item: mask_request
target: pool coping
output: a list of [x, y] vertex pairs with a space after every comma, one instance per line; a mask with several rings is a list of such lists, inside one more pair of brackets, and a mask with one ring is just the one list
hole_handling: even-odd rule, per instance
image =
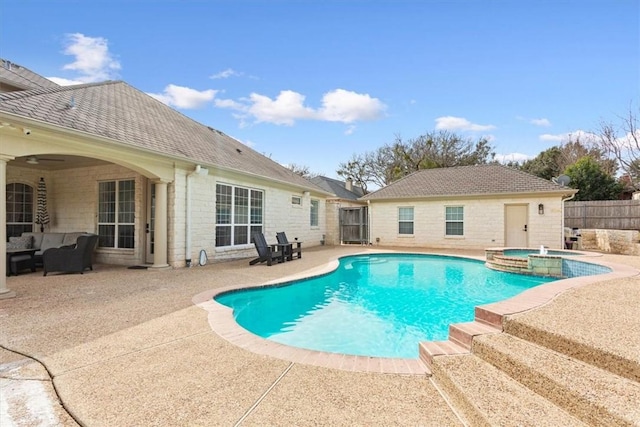
[[[330, 273], [338, 268], [340, 257], [324, 265], [296, 274], [254, 285], [235, 285], [205, 291], [194, 296], [192, 300], [195, 305], [208, 312], [208, 323], [215, 333], [232, 344], [257, 354], [303, 364], [354, 372], [369, 372], [408, 375], [431, 375], [428, 364], [420, 357], [415, 359], [360, 356], [318, 351], [287, 346], [258, 336], [241, 327], [233, 317], [233, 310], [215, 301], [214, 297], [223, 293], [243, 289], [257, 288], [283, 284]], [[475, 307], [476, 322], [491, 326], [495, 332], [501, 332], [503, 319], [507, 316], [520, 313], [546, 305], [559, 295], [570, 289], [578, 288], [589, 284], [638, 275], [640, 271], [629, 266], [601, 261], [593, 261], [601, 254], [585, 253], [591, 263], [611, 268], [609, 273], [558, 280], [529, 289], [509, 299]], [[399, 253], [444, 256], [484, 261], [484, 257], [463, 255], [437, 253], [370, 249], [347, 256], [352, 256], [389, 253], [394, 255]], [[433, 356], [471, 352], [466, 349], [461, 350], [460, 344], [450, 341], [422, 342], [418, 344], [421, 348], [426, 343], [440, 343], [431, 347], [439, 350]], [[449, 335], [451, 339], [451, 328], [461, 324], [451, 324]], [[453, 345], [443, 344], [449, 342]]]

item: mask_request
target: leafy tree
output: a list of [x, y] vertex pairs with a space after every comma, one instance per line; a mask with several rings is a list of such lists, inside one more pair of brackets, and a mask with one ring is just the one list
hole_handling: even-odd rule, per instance
[[407, 141], [398, 136], [392, 144], [385, 145], [372, 152], [359, 155], [355, 153], [348, 162], [340, 164], [337, 174], [345, 178], [350, 177], [366, 191], [367, 183], [382, 187], [409, 174], [423, 169], [481, 164], [491, 162], [496, 156], [493, 148], [486, 139], [482, 138], [475, 142], [446, 131], [428, 133]]
[[561, 149], [556, 146], [548, 149], [540, 153], [533, 159], [525, 161], [522, 165], [520, 169], [524, 171], [542, 178], [549, 180], [554, 177], [559, 176], [564, 169], [561, 165], [560, 159], [562, 155]]
[[575, 200], [579, 201], [602, 200], [613, 200], [618, 199], [622, 190], [621, 184], [612, 176], [606, 172], [598, 162], [589, 156], [585, 156], [572, 165], [568, 166], [564, 172], [571, 178], [569, 186], [580, 190], [576, 195]]
[[520, 169], [537, 176], [549, 180], [562, 174], [567, 167], [575, 163], [580, 159], [586, 156], [591, 158], [598, 163], [604, 172], [610, 175], [615, 175], [617, 168], [616, 161], [608, 158], [600, 148], [588, 145], [580, 140], [579, 136], [575, 137], [571, 137], [568, 143], [552, 147], [542, 152], [533, 159], [524, 162]]

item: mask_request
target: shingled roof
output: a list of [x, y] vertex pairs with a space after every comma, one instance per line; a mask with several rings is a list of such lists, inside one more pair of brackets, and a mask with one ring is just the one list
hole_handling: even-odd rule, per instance
[[274, 180], [317, 191], [325, 192], [304, 178], [222, 132], [199, 123], [122, 81], [109, 81], [100, 83], [66, 86], [0, 93], [0, 111], [40, 121], [66, 129], [84, 132], [91, 135], [111, 139], [115, 142], [209, 166], [233, 170]]
[[552, 182], [513, 168], [497, 164], [482, 165], [429, 169], [418, 171], [361, 198], [363, 200], [406, 199], [463, 196], [499, 195], [543, 193], [574, 194], [577, 190], [560, 186]]
[[346, 182], [323, 176], [317, 176], [310, 179], [310, 181], [327, 191], [327, 192], [335, 194], [338, 198], [348, 200], [356, 200], [364, 194], [361, 187], [353, 186], [351, 191], [345, 188], [345, 183]]
[[5, 59], [1, 59], [0, 74], [0, 85], [13, 87], [24, 90], [26, 89], [49, 88], [58, 87], [58, 85], [52, 81], [45, 78], [20, 65], [11, 62]]

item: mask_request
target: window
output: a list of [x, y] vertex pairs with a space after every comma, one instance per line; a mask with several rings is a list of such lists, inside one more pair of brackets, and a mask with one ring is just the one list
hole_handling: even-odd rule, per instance
[[28, 185], [19, 183], [6, 184], [6, 231], [7, 237], [19, 236], [24, 232], [29, 232], [33, 231], [34, 213], [34, 188]]
[[317, 227], [319, 222], [319, 201], [317, 200], [311, 200], [310, 205], [310, 226], [315, 227]]
[[302, 198], [298, 196], [293, 196], [292, 195], [291, 200], [292, 205], [301, 206], [302, 204]]
[[464, 235], [464, 208], [461, 206], [456, 206], [454, 207], [446, 207], [446, 217], [445, 219], [446, 227], [445, 236], [460, 236]]
[[263, 228], [263, 191], [222, 184], [216, 184], [216, 247], [243, 245], [251, 243], [251, 235], [256, 232], [262, 232]]
[[98, 224], [99, 246], [107, 248], [117, 248], [130, 249], [135, 247], [135, 180], [122, 180], [120, 181], [107, 181], [99, 183], [98, 196]]
[[398, 234], [410, 235], [414, 234], [414, 207], [400, 207], [398, 210]]

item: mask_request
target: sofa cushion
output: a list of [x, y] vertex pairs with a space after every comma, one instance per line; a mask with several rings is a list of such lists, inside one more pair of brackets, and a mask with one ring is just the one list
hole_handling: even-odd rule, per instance
[[62, 245], [66, 233], [44, 233], [44, 234], [40, 248], [40, 251], [43, 252], [47, 249], [52, 248], [56, 248]]
[[62, 245], [67, 246], [76, 244], [77, 240], [77, 238], [86, 233], [80, 232], [73, 232], [69, 233], [66, 233], [63, 240]]
[[33, 240], [32, 236], [23, 236], [17, 237], [11, 236], [13, 237], [9, 237], [9, 241], [6, 246], [7, 249], [31, 249], [33, 244]]
[[22, 234], [23, 238], [25, 236], [31, 236], [33, 240], [32, 243], [33, 247], [31, 248], [40, 249], [44, 233], [27, 232], [23, 232]]

